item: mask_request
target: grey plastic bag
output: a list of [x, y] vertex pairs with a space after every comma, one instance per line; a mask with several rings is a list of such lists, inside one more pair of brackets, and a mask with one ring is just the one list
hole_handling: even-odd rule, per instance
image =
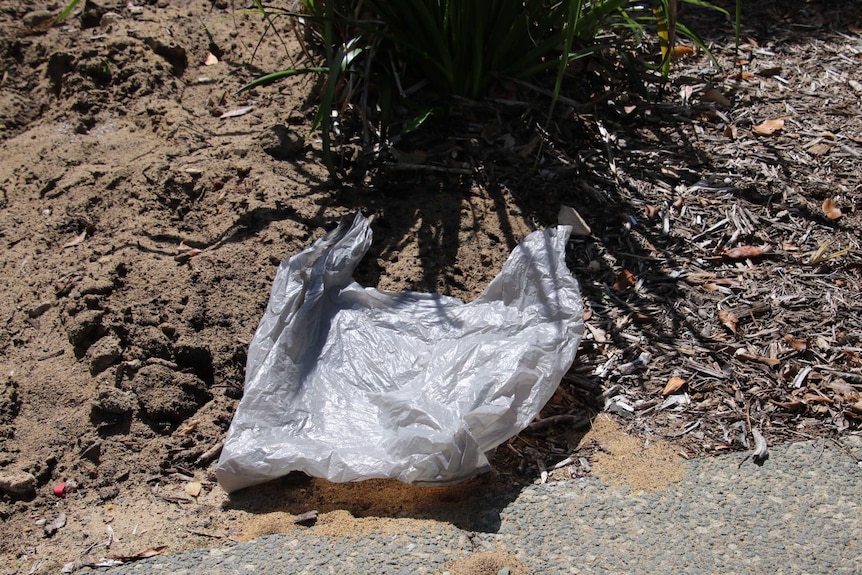
[[466, 304], [452, 297], [412, 292], [390, 293], [362, 287], [351, 279], [353, 271], [370, 246], [372, 236], [368, 221], [360, 213], [282, 264], [274, 281], [270, 301], [249, 349], [244, 394], [230, 426], [217, 468], [218, 483], [229, 492], [299, 471], [336, 482], [388, 477], [410, 483], [445, 484], [458, 482], [490, 467], [486, 454], [527, 426], [550, 398], [573, 361], [583, 330], [583, 309], [578, 286], [565, 264], [565, 247], [571, 230], [567, 225], [532, 233], [512, 252], [503, 269], [476, 300]]

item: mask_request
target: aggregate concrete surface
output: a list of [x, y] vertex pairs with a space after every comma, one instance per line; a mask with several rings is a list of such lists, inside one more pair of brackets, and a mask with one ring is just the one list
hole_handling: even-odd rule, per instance
[[605, 484], [593, 477], [524, 487], [512, 501], [494, 501], [489, 494], [487, 515], [472, 524], [473, 531], [462, 530], [446, 522], [434, 529], [334, 536], [317, 532], [315, 526], [293, 535], [269, 535], [249, 542], [158, 557], [96, 572], [108, 575], [155, 573], [232, 575], [238, 573], [298, 574], [442, 574], [461, 573], [459, 562], [477, 553], [502, 552], [517, 559], [521, 565], [510, 572], [591, 574], [636, 573], [715, 574], [719, 573], [824, 574], [862, 574], [862, 437], [850, 436], [838, 442], [823, 439], [769, 448], [769, 458], [759, 466], [740, 453], [687, 461], [683, 480], [653, 492]]

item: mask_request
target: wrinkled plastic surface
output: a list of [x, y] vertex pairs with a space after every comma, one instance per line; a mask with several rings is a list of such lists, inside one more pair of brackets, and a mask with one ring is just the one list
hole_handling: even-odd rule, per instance
[[578, 286], [565, 264], [565, 249], [571, 228], [562, 226], [530, 234], [511, 254], [501, 272], [475, 301], [466, 304], [452, 297], [412, 292], [390, 293], [362, 287], [351, 279], [353, 271], [370, 246], [372, 236], [368, 221], [360, 213], [279, 266], [270, 301], [249, 349], [244, 394], [230, 426], [217, 468], [218, 483], [229, 492], [298, 471], [337, 482], [386, 477], [409, 483], [446, 484], [458, 482], [488, 468], [487, 453], [526, 427], [550, 398], [573, 361], [583, 330], [583, 309]]

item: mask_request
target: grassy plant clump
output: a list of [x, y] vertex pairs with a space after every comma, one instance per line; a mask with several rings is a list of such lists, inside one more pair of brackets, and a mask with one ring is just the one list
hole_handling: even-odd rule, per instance
[[[301, 21], [305, 52], [313, 60], [309, 66], [282, 71], [258, 79], [243, 88], [248, 89], [299, 73], [322, 72], [326, 75], [316, 122], [322, 133], [326, 165], [335, 173], [329, 147], [333, 123], [349, 108], [358, 114], [367, 139], [382, 138], [395, 119], [395, 105], [409, 112], [409, 118], [400, 118], [402, 129], [414, 129], [431, 114], [430, 100], [444, 105], [454, 97], [477, 99], [486, 95], [503, 79], [530, 80], [539, 76], [551, 79], [549, 117], [572, 62], [587, 55], [613, 52], [614, 46], [608, 43], [608, 30], [638, 41], [656, 38], [661, 46], [661, 62], [652, 65], [667, 74], [673, 44], [677, 35], [686, 36], [706, 50], [696, 35], [677, 21], [677, 0], [297, 0], [290, 10], [275, 10], [256, 1], [257, 12], [269, 20], [287, 15]], [[705, 0], [680, 0], [689, 4], [712, 7]], [[596, 40], [604, 34], [604, 43]]]

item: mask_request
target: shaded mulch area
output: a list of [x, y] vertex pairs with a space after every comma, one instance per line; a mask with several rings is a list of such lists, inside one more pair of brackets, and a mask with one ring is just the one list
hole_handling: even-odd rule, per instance
[[[858, 432], [862, 411], [862, 310], [860, 306], [860, 156], [862, 152], [859, 69], [862, 58], [862, 9], [853, 2], [764, 2], [745, 7], [739, 56], [735, 53], [733, 22], [712, 12], [682, 13], [693, 29], [704, 31], [719, 67], [700, 57], [677, 61], [669, 83], [650, 77], [643, 86], [590, 89], [589, 82], [565, 91], [552, 122], [545, 122], [546, 102], [537, 102], [537, 87], [512, 82], [484, 104], [463, 104], [451, 120], [460, 135], [441, 129], [433, 142], [424, 135], [395, 145], [383, 176], [369, 180], [377, 191], [385, 183], [400, 189], [431, 180], [464, 187], [464, 173], [473, 173], [491, 196], [503, 190], [514, 198], [514, 212], [531, 214], [537, 227], [556, 223], [560, 204], [574, 207], [591, 229], [570, 243], [569, 265], [581, 284], [587, 306], [586, 331], [576, 364], [556, 395], [533, 426], [498, 451], [497, 461], [503, 473], [535, 473], [563, 461], [575, 475], [589, 471], [576, 462], [601, 446], [578, 444], [592, 414], [606, 410], [639, 435], [672, 440], [685, 458], [753, 448], [757, 431], [768, 444]], [[538, 174], [532, 169], [539, 149]]]

